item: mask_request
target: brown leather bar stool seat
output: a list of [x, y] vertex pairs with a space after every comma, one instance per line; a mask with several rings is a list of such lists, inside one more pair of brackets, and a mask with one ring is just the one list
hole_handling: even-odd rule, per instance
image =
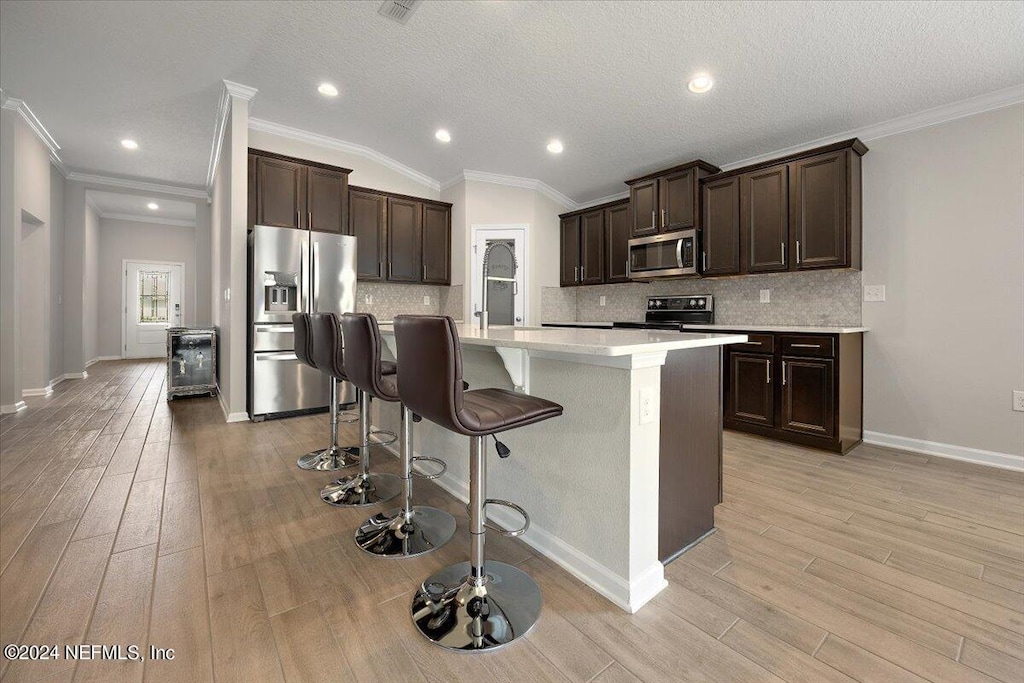
[[[389, 500], [397, 496], [401, 489], [401, 480], [396, 475], [388, 473], [369, 473], [370, 448], [374, 445], [386, 445], [393, 442], [397, 437], [389, 432], [379, 431], [370, 433], [370, 407], [372, 396], [355, 384], [359, 408], [359, 457], [360, 471], [354, 475], [336, 480], [321, 490], [321, 499], [330, 505], [347, 507], [372, 505]], [[333, 313], [319, 313], [311, 315], [311, 327], [313, 334], [313, 358], [321, 370], [342, 381], [350, 381], [346, 371], [345, 356], [342, 332], [338, 316]], [[378, 438], [376, 442], [370, 439], [381, 435], [391, 436], [390, 440]]]
[[[446, 567], [424, 580], [414, 597], [411, 608], [413, 620], [420, 632], [434, 643], [453, 650], [482, 651], [502, 647], [528, 632], [539, 618], [542, 601], [539, 587], [523, 570], [501, 562], [484, 562], [485, 532], [487, 528], [509, 535], [521, 535], [529, 528], [529, 517], [521, 507], [506, 501], [486, 498], [486, 437], [562, 415], [563, 407], [545, 399], [494, 388], [465, 391], [462, 379], [462, 361], [457, 330], [450, 316], [399, 316], [394, 320], [398, 363], [398, 395], [407, 409], [451, 431], [470, 437], [470, 512], [471, 560]], [[524, 516], [523, 528], [507, 532], [486, 522], [486, 504], [509, 506]], [[499, 457], [508, 457], [510, 450], [498, 442]]]
[[[339, 380], [331, 375], [330, 392], [330, 407], [331, 441], [327, 448], [311, 451], [297, 459], [297, 466], [303, 470], [333, 471], [355, 466], [358, 462], [358, 451], [351, 446], [338, 446], [338, 422], [353, 422], [356, 418], [342, 419], [339, 409]], [[306, 313], [295, 313], [293, 317], [294, 351], [298, 360], [306, 365], [320, 370], [313, 356], [313, 340], [311, 315]]]
[[[437, 458], [415, 457], [413, 446], [413, 423], [418, 419], [402, 404], [400, 416], [400, 451], [404, 500], [401, 506], [373, 515], [358, 528], [355, 535], [356, 544], [367, 553], [384, 557], [409, 557], [428, 553], [444, 545], [455, 534], [456, 519], [448, 512], [429, 506], [413, 505], [412, 488], [413, 464], [418, 461], [430, 461], [441, 466], [440, 470], [427, 478], [438, 478], [446, 469], [446, 464]], [[345, 367], [350, 382], [365, 394], [387, 402], [399, 402], [396, 379], [382, 374], [381, 339], [376, 318], [368, 313], [342, 315], [341, 323], [345, 347]]]

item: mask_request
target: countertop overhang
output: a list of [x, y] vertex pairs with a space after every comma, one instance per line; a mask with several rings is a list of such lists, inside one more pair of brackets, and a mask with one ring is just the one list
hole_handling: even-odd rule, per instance
[[[462, 344], [471, 345], [598, 356], [625, 356], [740, 343], [747, 340], [746, 335], [697, 332], [682, 332], [647, 330], [493, 326], [485, 330], [473, 325], [464, 323], [455, 325]], [[393, 335], [393, 325], [381, 325], [382, 334]]]
[[[683, 329], [697, 331], [732, 331], [739, 330], [745, 332], [803, 333], [818, 334], [842, 334], [865, 333], [870, 329], [862, 326], [817, 326], [795, 325], [759, 325], [737, 324], [695, 324], [685, 323]], [[613, 322], [557, 321], [543, 323], [543, 325], [551, 327], [589, 327], [605, 329], [612, 329]]]

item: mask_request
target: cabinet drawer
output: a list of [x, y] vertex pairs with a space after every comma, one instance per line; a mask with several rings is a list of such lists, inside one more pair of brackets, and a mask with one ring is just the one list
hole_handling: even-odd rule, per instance
[[833, 338], [825, 336], [810, 336], [780, 335], [779, 340], [782, 355], [829, 357], [834, 357]]
[[735, 351], [741, 351], [745, 353], [774, 353], [774, 336], [769, 333], [747, 333], [748, 341], [743, 343], [731, 344], [730, 348]]

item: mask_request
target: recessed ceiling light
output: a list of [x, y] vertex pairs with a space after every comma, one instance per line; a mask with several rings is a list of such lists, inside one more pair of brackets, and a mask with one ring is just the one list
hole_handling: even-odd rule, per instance
[[159, 209], [159, 205], [154, 202], [150, 202], [147, 204], [147, 208], [151, 210], [155, 210]]
[[331, 97], [335, 97], [339, 94], [337, 89], [334, 85], [325, 82], [318, 86], [318, 92], [325, 96]]
[[688, 84], [688, 89], [692, 92], [700, 94], [708, 91], [713, 87], [714, 83], [713, 79], [708, 74], [699, 74], [691, 79]]
[[131, 139], [123, 139], [120, 144], [125, 148], [130, 150], [134, 150], [138, 148], [138, 143]]
[[555, 139], [550, 141], [547, 145], [547, 150], [552, 153], [557, 154], [561, 153], [563, 150], [563, 144], [559, 140]]
[[443, 129], [438, 129], [435, 134], [435, 138], [441, 141], [446, 143], [451, 141], [451, 135], [447, 130]]

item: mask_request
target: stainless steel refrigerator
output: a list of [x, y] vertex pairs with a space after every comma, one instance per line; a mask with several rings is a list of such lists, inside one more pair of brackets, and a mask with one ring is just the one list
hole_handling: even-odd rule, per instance
[[[326, 375], [299, 362], [294, 352], [293, 314], [297, 312], [332, 312], [339, 315], [354, 311], [356, 298], [356, 237], [258, 225], [249, 234], [248, 263], [249, 279], [248, 392], [247, 409], [251, 420], [260, 421], [266, 418], [326, 408], [329, 403], [329, 381]], [[344, 382], [340, 389], [340, 403], [354, 402], [354, 391], [350, 384]]]

